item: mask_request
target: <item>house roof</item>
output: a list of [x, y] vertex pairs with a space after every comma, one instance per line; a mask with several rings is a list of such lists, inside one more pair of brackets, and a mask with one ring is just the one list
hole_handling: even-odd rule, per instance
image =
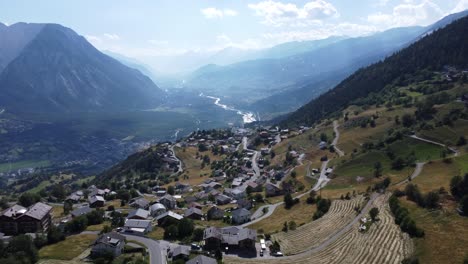
[[156, 220], [158, 221], [163, 218], [167, 217], [171, 217], [177, 220], [181, 220], [183, 217], [183, 216], [178, 214], [171, 211], [169, 211], [167, 212], [162, 214], [157, 217]]
[[174, 197], [168, 194], [164, 195], [163, 197], [161, 197], [159, 201], [163, 200], [167, 200], [175, 202], [176, 200]]
[[233, 211], [232, 212], [232, 216], [235, 217], [239, 217], [250, 216], [251, 214], [249, 210], [248, 212], [248, 210], [244, 208], [239, 208], [241, 209], [237, 209]]
[[225, 195], [221, 194], [217, 196], [216, 195], [216, 200], [223, 201], [230, 201], [231, 199], [231, 198]]
[[4, 210], [0, 215], [12, 218], [10, 217], [15, 217], [19, 215], [19, 214], [23, 214], [28, 210], [24, 207], [16, 204], [11, 207]]
[[47, 214], [49, 214], [52, 209], [52, 207], [46, 204], [39, 202], [35, 204], [28, 208], [27, 212], [24, 215], [40, 220], [44, 218]]
[[126, 227], [133, 228], [146, 228], [152, 225], [150, 220], [141, 220], [131, 219], [127, 219], [124, 226]]
[[131, 218], [136, 217], [144, 218], [144, 219], [148, 218], [148, 217], [150, 213], [149, 211], [142, 209], [138, 208], [140, 209], [133, 210], [130, 212], [127, 218]]
[[224, 215], [224, 210], [223, 210], [216, 206], [212, 206], [208, 211], [209, 212], [213, 212], [211, 213], [216, 212], [222, 212]]
[[99, 201], [105, 202], [105, 200], [102, 196], [96, 195], [89, 197], [89, 199], [88, 199], [90, 204], [92, 204]]
[[204, 239], [215, 238], [220, 239], [222, 243], [225, 243], [231, 245], [237, 245], [240, 241], [248, 239], [255, 240], [257, 235], [256, 231], [251, 229], [239, 227], [232, 226], [228, 227], [222, 228], [211, 227], [204, 229]]
[[186, 262], [186, 264], [217, 264], [217, 261], [215, 259], [208, 257], [204, 255], [198, 255], [198, 256]]
[[67, 197], [66, 200], [70, 200], [77, 201], [81, 199], [81, 196], [80, 196], [75, 193], [73, 193]]
[[86, 214], [92, 211], [93, 209], [88, 206], [84, 206], [86, 207], [81, 207], [72, 211], [71, 214], [71, 215], [75, 217], [78, 216]]
[[124, 241], [125, 241], [125, 237], [122, 235], [118, 233], [114, 232], [110, 232], [110, 233], [103, 234], [97, 238], [97, 239], [94, 243], [94, 245], [99, 244], [105, 244], [110, 246], [115, 247], [120, 243]]
[[141, 199], [138, 199], [133, 202], [132, 201], [132, 205], [138, 205], [140, 207], [147, 207], [149, 205], [149, 201], [144, 198], [139, 198]]
[[201, 210], [195, 207], [193, 207], [186, 209], [184, 213], [184, 217], [187, 217], [193, 214], [199, 215], [202, 216], [203, 214]]
[[166, 210], [166, 208], [163, 204], [159, 203], [154, 203], [156, 204], [151, 205], [150, 209], [152, 212], [158, 210]]
[[176, 246], [178, 247], [174, 248], [172, 256], [175, 257], [173, 256], [184, 255], [189, 256], [190, 254], [190, 247], [181, 245], [182, 246]]

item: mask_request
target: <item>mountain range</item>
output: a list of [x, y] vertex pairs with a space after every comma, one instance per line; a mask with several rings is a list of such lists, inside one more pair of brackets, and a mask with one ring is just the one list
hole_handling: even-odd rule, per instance
[[11, 112], [63, 112], [117, 111], [152, 108], [158, 105], [164, 100], [164, 92], [160, 89], [146, 76], [137, 70], [126, 66], [114, 59], [102, 53], [92, 46], [87, 40], [70, 29], [56, 24], [33, 24], [19, 23], [8, 27], [2, 24], [0, 28], [0, 38], [9, 41], [2, 41], [0, 48], [0, 91], [2, 95], [0, 99], [0, 106]]
[[320, 42], [308, 42], [309, 47], [314, 43], [319, 43], [309, 50], [298, 47], [298, 43], [287, 43], [279, 46], [286, 47], [290, 46], [299, 51], [307, 51], [284, 57], [251, 60], [223, 66], [210, 64], [200, 68], [192, 73], [187, 79], [186, 86], [192, 89], [196, 89], [219, 96], [224, 96], [226, 100], [264, 115], [270, 115], [274, 113], [284, 113], [292, 111], [334, 86], [358, 69], [376, 62], [413, 43], [422, 37], [444, 26], [461, 17], [467, 16], [468, 11], [450, 15], [427, 27], [417, 27], [395, 28], [369, 36], [354, 38], [332, 38], [328, 41]]
[[325, 117], [345, 108], [358, 99], [364, 101], [368, 100], [378, 104], [383, 102], [384, 97], [383, 90], [389, 93], [396, 92], [389, 89], [394, 84], [403, 84], [415, 76], [424, 75], [424, 71], [441, 71], [446, 66], [451, 66], [460, 69], [468, 69], [468, 17], [463, 17], [441, 29], [433, 30], [408, 47], [383, 60], [368, 67], [358, 70], [335, 87], [284, 118], [282, 125], [292, 125], [305, 124], [310, 125]]

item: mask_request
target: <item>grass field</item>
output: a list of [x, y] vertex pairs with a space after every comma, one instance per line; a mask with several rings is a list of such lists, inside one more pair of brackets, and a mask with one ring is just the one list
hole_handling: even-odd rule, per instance
[[[210, 176], [212, 171], [211, 170], [210, 165], [206, 165], [203, 169], [201, 168], [202, 160], [196, 158], [196, 154], [198, 151], [198, 149], [194, 147], [186, 147], [185, 150], [181, 148], [175, 148], [176, 156], [183, 162], [184, 174], [181, 176], [179, 178], [181, 182], [188, 183], [191, 185], [196, 185], [200, 184]], [[202, 156], [207, 155], [210, 157], [210, 161], [220, 160], [223, 156], [217, 156], [213, 155], [211, 151], [207, 151], [198, 153]], [[186, 175], [190, 178], [184, 179], [183, 175]]]
[[97, 237], [97, 235], [89, 234], [82, 234], [78, 235], [75, 235], [67, 237], [66, 240], [60, 242], [52, 245], [45, 246], [39, 250], [39, 258], [44, 259], [71, 260], [79, 255], [88, 248]]
[[439, 160], [426, 164], [423, 169], [420, 175], [411, 182], [418, 185], [421, 191], [425, 193], [433, 190], [437, 190], [441, 187], [443, 187], [448, 191], [449, 189], [450, 181], [452, 177], [458, 174], [458, 169], [455, 163], [448, 164], [444, 162]]
[[[338, 161], [335, 161], [336, 167], [335, 173], [336, 177], [331, 183], [337, 186], [356, 185], [368, 182], [375, 183], [374, 170], [374, 166], [376, 162], [380, 162], [382, 165], [382, 173], [384, 177], [390, 177], [393, 183], [395, 183], [405, 179], [415, 170], [411, 167], [407, 167], [401, 170], [393, 170], [391, 167], [391, 161], [383, 151], [374, 150], [358, 155], [353, 159], [349, 159], [349, 157], [342, 158]], [[425, 161], [440, 158], [440, 154], [443, 148], [438, 146], [409, 138], [407, 138], [390, 145], [389, 149], [392, 149], [397, 157], [405, 157], [411, 154], [413, 151], [418, 161]]]
[[62, 174], [60, 175], [55, 175], [51, 176], [49, 180], [45, 180], [43, 181], [33, 188], [27, 191], [28, 192], [30, 192], [37, 193], [46, 188], [52, 185], [57, 184], [65, 180], [68, 180], [72, 178], [74, 176], [71, 174]]
[[57, 205], [52, 205], [53, 209], [52, 214], [52, 218], [59, 218], [63, 216], [64, 212], [63, 206]]
[[50, 165], [50, 162], [46, 160], [42, 160], [36, 161], [38, 160], [26, 160], [28, 161], [24, 161], [9, 163], [1, 163], [0, 166], [0, 173], [6, 172], [13, 171], [23, 168], [30, 168], [45, 167]]
[[468, 154], [454, 158], [453, 159], [456, 164], [459, 171], [459, 175], [463, 175], [466, 173], [468, 173]]
[[104, 226], [108, 225], [106, 226], [111, 226], [111, 223], [108, 221], [104, 221], [103, 223], [96, 225], [91, 225], [86, 228], [86, 231], [102, 231], [104, 227]]
[[312, 217], [316, 210], [316, 205], [310, 205], [306, 203], [306, 198], [305, 196], [300, 199], [300, 203], [295, 205], [290, 209], [285, 209], [283, 205], [278, 206], [271, 216], [263, 220], [253, 224], [248, 227], [258, 230], [263, 229], [264, 233], [275, 233], [281, 231], [282, 228], [285, 221], [292, 221], [296, 222], [297, 226], [307, 223], [312, 221]]
[[152, 231], [147, 234], [148, 237], [157, 240], [162, 240], [164, 237], [164, 229], [160, 227], [154, 227]]
[[[355, 107], [351, 107], [344, 111], [349, 113], [349, 119], [346, 123], [340, 120], [340, 139], [338, 143], [339, 148], [347, 154], [352, 152], [355, 149], [359, 149], [364, 142], [376, 142], [385, 136], [388, 130], [396, 126], [394, 122], [395, 116], [400, 116], [415, 110], [411, 108], [397, 108], [389, 112], [385, 107], [373, 108], [360, 112], [356, 117], [353, 113]], [[380, 117], [375, 120], [376, 124], [376, 127], [367, 126], [365, 129], [356, 124], [352, 125], [356, 119], [369, 118], [373, 115], [377, 115]]]
[[425, 237], [420, 239], [415, 239], [416, 254], [419, 258], [419, 263], [436, 263], [440, 264], [463, 263], [463, 259], [468, 253], [468, 218], [459, 216], [452, 208], [442, 211], [439, 210], [431, 212], [419, 207], [412, 202], [410, 202], [405, 199], [401, 199], [402, 205], [409, 209], [411, 216], [419, 227], [423, 229], [425, 233]]

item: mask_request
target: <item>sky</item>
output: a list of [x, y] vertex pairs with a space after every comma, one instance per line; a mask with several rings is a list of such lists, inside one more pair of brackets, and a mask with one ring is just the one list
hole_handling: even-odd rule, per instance
[[102, 50], [108, 50], [139, 59], [157, 56], [173, 56], [190, 52], [207, 53], [230, 47], [245, 49], [259, 49], [286, 42], [322, 39], [332, 35], [361, 36], [395, 27], [431, 24], [446, 15], [468, 9], [468, 0], [287, 0], [283, 1], [275, 0], [246, 1], [242, 0], [108, 0], [16, 0], [12, 1], [0, 0], [0, 22], [9, 25], [18, 22], [58, 23], [71, 28], [88, 39], [93, 45]]

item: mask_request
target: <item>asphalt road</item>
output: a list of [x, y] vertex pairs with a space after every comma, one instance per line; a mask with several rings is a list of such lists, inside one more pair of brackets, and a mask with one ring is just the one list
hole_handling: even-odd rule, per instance
[[150, 258], [150, 264], [167, 264], [166, 259], [167, 258], [163, 257], [162, 250], [160, 245], [157, 241], [144, 237], [126, 234], [122, 233], [127, 239], [127, 240], [131, 240], [136, 241], [145, 245], [147, 248], [149, 252]]

